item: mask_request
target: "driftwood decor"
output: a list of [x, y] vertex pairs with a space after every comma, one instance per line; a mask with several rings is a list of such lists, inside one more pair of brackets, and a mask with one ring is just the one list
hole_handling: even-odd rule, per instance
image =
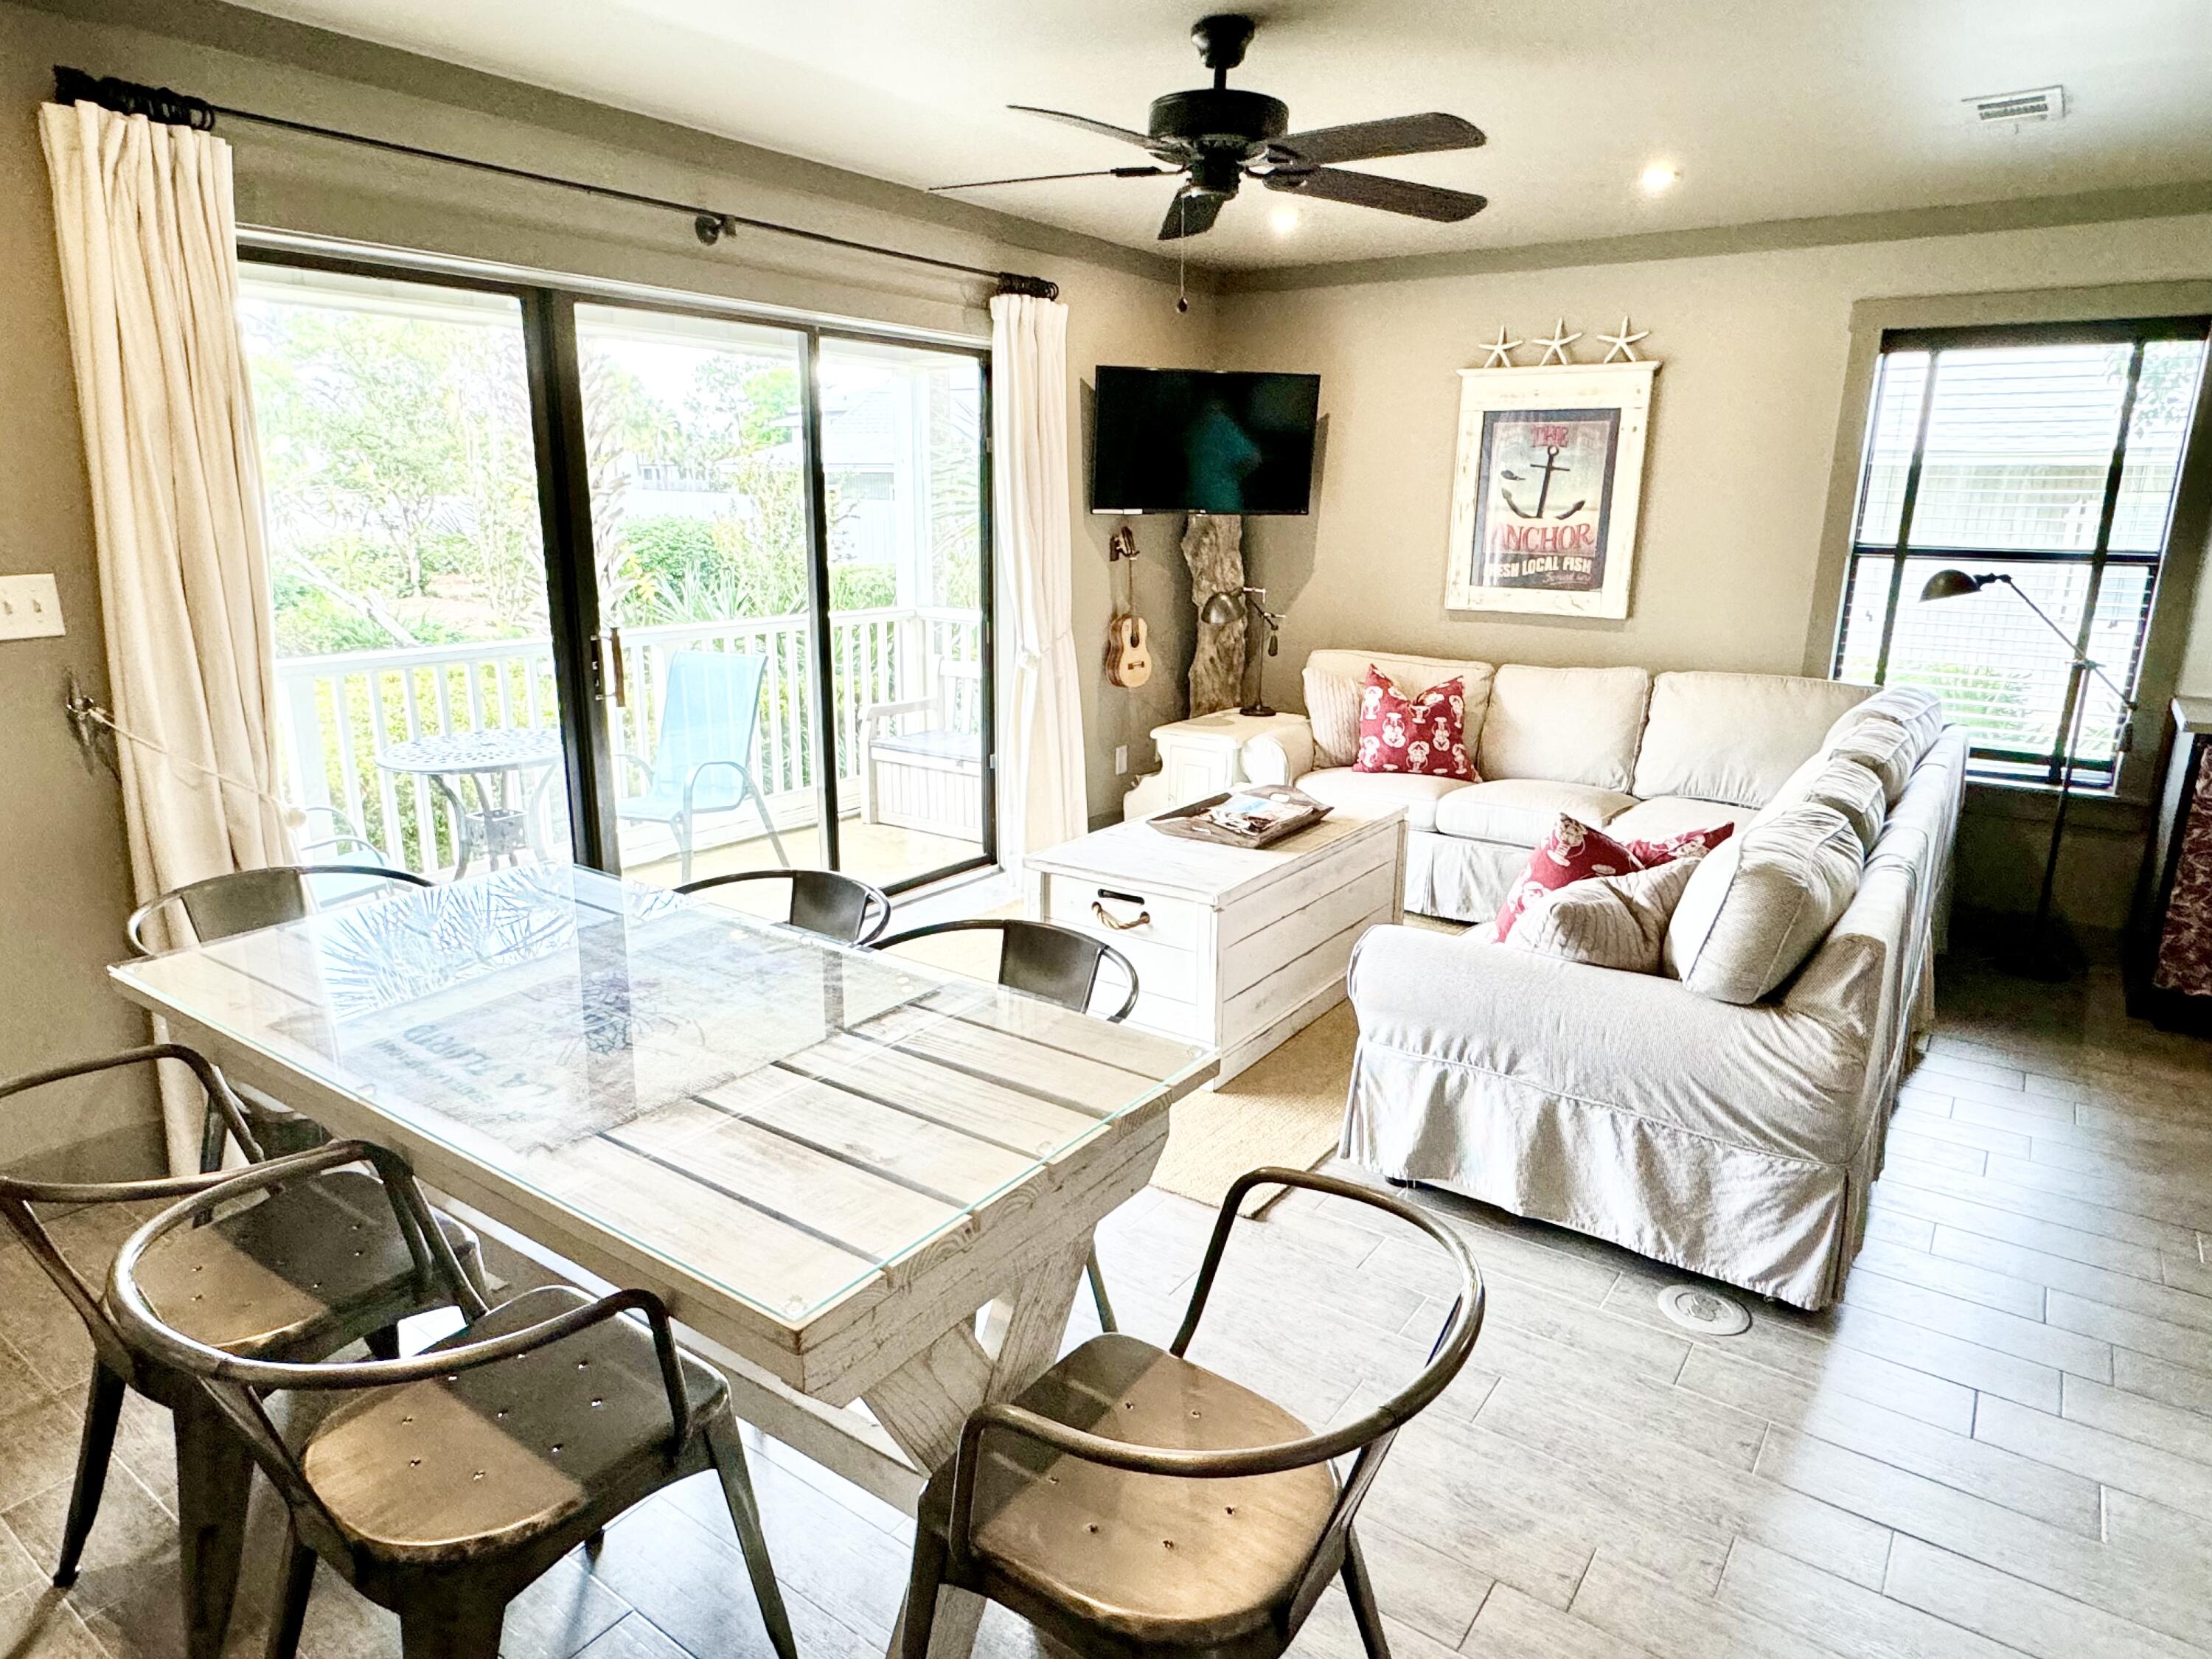
[[[1245, 663], [1247, 623], [1244, 606], [1239, 604], [1234, 619], [1212, 623], [1200, 617], [1196, 623], [1196, 638], [1188, 683], [1189, 714], [1192, 718], [1240, 705]], [[1194, 605], [1202, 611], [1207, 599], [1218, 593], [1239, 594], [1246, 580], [1241, 543], [1242, 519], [1235, 514], [1189, 514], [1181, 547], [1189, 570]]]

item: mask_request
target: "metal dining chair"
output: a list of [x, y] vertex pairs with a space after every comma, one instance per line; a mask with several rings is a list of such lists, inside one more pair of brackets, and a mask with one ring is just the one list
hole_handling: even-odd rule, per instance
[[[318, 1186], [289, 1185], [258, 1203], [191, 1231], [162, 1261], [160, 1282], [182, 1328], [210, 1349], [258, 1357], [313, 1359], [366, 1338], [374, 1352], [396, 1356], [399, 1319], [451, 1305], [420, 1238], [408, 1227], [395, 1227], [370, 1176], [342, 1171]], [[126, 1388], [173, 1412], [187, 1648], [193, 1659], [213, 1659], [220, 1651], [238, 1574], [252, 1464], [193, 1378], [131, 1340], [36, 1214], [34, 1205], [88, 1206], [182, 1199], [208, 1191], [223, 1177], [208, 1174], [99, 1184], [0, 1177], [0, 1217], [82, 1318], [95, 1349], [82, 1438], [53, 1583], [72, 1584], [98, 1511]], [[193, 1048], [164, 1042], [0, 1081], [0, 1100], [129, 1066], [173, 1060], [192, 1072], [215, 1111], [251, 1158], [261, 1155], [251, 1127], [222, 1073]], [[441, 1216], [435, 1227], [443, 1251], [476, 1273], [479, 1249], [472, 1232]]]
[[[1112, 946], [1075, 930], [1049, 923], [1012, 918], [987, 918], [946, 922], [916, 927], [875, 941], [875, 948], [884, 951], [917, 939], [965, 932], [991, 932], [1001, 936], [997, 981], [1006, 987], [1079, 1012], [1088, 1012], [1102, 967], [1111, 962], [1126, 981], [1127, 992], [1119, 1006], [1102, 1017], [1112, 1023], [1122, 1022], [1134, 1008], [1139, 992], [1138, 973], [1127, 957]], [[1102, 1330], [1110, 1333], [1118, 1328], [1094, 1246], [1086, 1263], [1086, 1274]]]
[[865, 947], [875, 943], [889, 922], [892, 903], [880, 890], [854, 877], [826, 870], [799, 868], [740, 872], [686, 881], [672, 890], [687, 896], [741, 884], [773, 880], [789, 884], [787, 925], [831, 939], [840, 944]]
[[[192, 1194], [146, 1222], [123, 1245], [111, 1270], [108, 1298], [126, 1335], [196, 1382], [288, 1503], [292, 1545], [269, 1659], [294, 1659], [319, 1557], [368, 1599], [398, 1613], [406, 1659], [497, 1659], [507, 1602], [578, 1545], [653, 1492], [712, 1467], [718, 1474], [770, 1640], [780, 1659], [796, 1659], [792, 1632], [772, 1571], [725, 1379], [676, 1343], [666, 1308], [650, 1292], [631, 1289], [594, 1299], [568, 1285], [539, 1287], [492, 1308], [459, 1266], [407, 1165], [394, 1153], [359, 1142], [338, 1142], [251, 1169]], [[467, 1316], [464, 1328], [411, 1358], [302, 1364], [241, 1357], [194, 1339], [185, 1329], [186, 1283], [168, 1263], [173, 1235], [189, 1240], [193, 1218], [241, 1198], [319, 1185], [340, 1165], [365, 1158], [374, 1164], [392, 1219], [428, 1246], [437, 1270]], [[296, 1391], [350, 1395], [287, 1439], [266, 1410], [268, 1395]]]
[[[313, 883], [318, 878], [351, 877], [423, 888], [435, 884], [416, 872], [380, 865], [330, 863], [277, 866], [228, 872], [165, 891], [134, 910], [125, 922], [126, 940], [134, 954], [148, 957], [158, 953], [145, 934], [151, 921], [174, 905], [199, 943], [205, 944], [304, 918], [318, 908]], [[289, 1107], [255, 1090], [241, 1087], [238, 1092], [266, 1151], [279, 1153], [304, 1149], [327, 1138], [321, 1126]], [[222, 1158], [222, 1121], [211, 1109], [204, 1121], [201, 1166], [204, 1171], [219, 1168]]]
[[[1065, 1358], [1012, 1402], [984, 1406], [966, 1420], [956, 1454], [934, 1473], [923, 1492], [902, 1631], [902, 1659], [927, 1655], [939, 1588], [948, 1583], [1000, 1602], [1029, 1620], [1050, 1644], [1097, 1659], [1179, 1655], [1211, 1659], [1275, 1659], [1288, 1648], [1331, 1578], [1340, 1576], [1369, 1659], [1388, 1659], [1388, 1641], [1352, 1522], [1398, 1431], [1442, 1393], [1467, 1362], [1483, 1323], [1484, 1287], [1464, 1243], [1438, 1219], [1406, 1203], [1337, 1177], [1266, 1167], [1238, 1177], [1222, 1204], [1182, 1324], [1165, 1351], [1122, 1334], [1097, 1336]], [[1274, 1403], [1186, 1359], [1242, 1201], [1254, 1186], [1302, 1187], [1369, 1205], [1421, 1230], [1444, 1249], [1459, 1272], [1459, 1293], [1424, 1370], [1400, 1393], [1349, 1424], [1316, 1434]], [[1357, 1454], [1340, 1484], [1328, 1460]]]

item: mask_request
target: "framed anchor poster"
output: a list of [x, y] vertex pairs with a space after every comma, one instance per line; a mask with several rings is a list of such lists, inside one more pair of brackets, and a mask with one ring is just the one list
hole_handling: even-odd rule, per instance
[[1448, 609], [1617, 618], [1627, 617], [1655, 362], [1463, 369], [1445, 601]]

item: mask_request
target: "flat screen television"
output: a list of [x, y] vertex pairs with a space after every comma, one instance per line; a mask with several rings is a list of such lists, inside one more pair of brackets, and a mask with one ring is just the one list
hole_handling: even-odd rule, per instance
[[1304, 514], [1309, 510], [1320, 376], [1299, 374], [1209, 372], [1102, 366], [1096, 372], [1096, 441], [1091, 483], [1091, 510], [1100, 513], [1193, 512], [1215, 514]]

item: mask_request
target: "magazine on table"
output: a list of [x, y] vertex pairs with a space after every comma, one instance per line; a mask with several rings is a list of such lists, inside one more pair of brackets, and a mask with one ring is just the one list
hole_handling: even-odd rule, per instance
[[1208, 820], [1237, 834], [1257, 836], [1281, 823], [1311, 815], [1310, 804], [1250, 793], [1235, 793], [1206, 811]]

